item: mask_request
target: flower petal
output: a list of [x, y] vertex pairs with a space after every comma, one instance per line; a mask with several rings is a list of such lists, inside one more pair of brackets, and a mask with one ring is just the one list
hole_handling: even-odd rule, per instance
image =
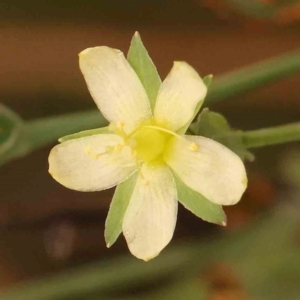
[[104, 46], [102, 47], [88, 48], [80, 53], [80, 67], [85, 79], [90, 92], [94, 100], [106, 119], [112, 122], [120, 122], [134, 124], [135, 126], [145, 119], [149, 118], [151, 114], [150, 104], [145, 90], [137, 75], [127, 61], [121, 51]]
[[147, 261], [157, 256], [160, 252], [171, 240], [175, 228], [177, 215], [177, 208], [178, 204], [177, 199], [176, 189], [171, 171], [166, 165], [150, 165], [144, 164], [142, 167], [140, 176], [139, 176], [123, 221], [123, 232], [130, 250], [132, 254], [141, 259]]
[[202, 79], [194, 69], [185, 62], [174, 62], [174, 65], [170, 72], [162, 84], [159, 90], [154, 113], [155, 118], [159, 123], [163, 124], [171, 130], [176, 131], [189, 122], [194, 115], [196, 108], [199, 109], [207, 93], [207, 88]]
[[169, 166], [173, 169], [187, 186], [201, 194], [209, 200], [214, 203], [222, 205], [233, 205], [239, 201], [247, 186], [247, 179], [244, 164], [238, 156], [226, 147], [210, 139], [196, 136], [186, 136], [180, 139], [176, 138], [172, 139], [165, 154], [165, 160]]
[[121, 147], [123, 140], [120, 136], [112, 134], [101, 134], [70, 140], [54, 147], [51, 152], [49, 158], [49, 172], [55, 180], [70, 189], [81, 191], [97, 191], [110, 188], [125, 180], [136, 171], [136, 164], [134, 159], [131, 154], [131, 148], [127, 146]]

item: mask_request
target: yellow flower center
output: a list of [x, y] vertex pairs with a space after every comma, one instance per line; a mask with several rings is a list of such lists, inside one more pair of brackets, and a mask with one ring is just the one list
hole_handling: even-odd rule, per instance
[[148, 162], [146, 163], [152, 162], [159, 163], [163, 162], [164, 155], [166, 151], [168, 143], [172, 136], [174, 136], [177, 138], [182, 138], [181, 136], [170, 130], [166, 129], [162, 123], [158, 125], [154, 119], [148, 119], [143, 122], [139, 127], [129, 134], [125, 132], [124, 127], [127, 125], [120, 122], [116, 123], [112, 122], [109, 126], [109, 130], [114, 133], [123, 137], [124, 138], [124, 142], [115, 146], [113, 151], [118, 151], [122, 150], [124, 146], [129, 146], [132, 150], [132, 156], [136, 158], [137, 163], [141, 161]]
[[155, 160], [159, 160], [161, 159], [165, 149], [168, 141], [171, 138], [171, 134], [169, 132], [165, 132], [162, 128], [154, 126], [144, 126], [137, 130], [129, 140], [129, 144], [131, 144], [133, 148], [136, 152], [138, 159], [141, 159], [146, 162], [150, 162]]

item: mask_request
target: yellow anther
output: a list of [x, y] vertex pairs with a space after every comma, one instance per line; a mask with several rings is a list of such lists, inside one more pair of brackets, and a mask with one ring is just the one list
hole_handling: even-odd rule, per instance
[[136, 150], [132, 150], [131, 155], [132, 157], [136, 157], [137, 153], [137, 151]]
[[91, 156], [93, 160], [97, 160], [99, 158], [100, 154], [91, 154]]
[[90, 147], [89, 146], [85, 148], [85, 153], [89, 155], [93, 160], [97, 160], [100, 156], [104, 154], [105, 153], [94, 153]]
[[114, 149], [117, 151], [121, 151], [123, 147], [123, 145], [121, 144], [117, 144], [119, 145], [116, 145]]
[[191, 143], [189, 148], [194, 151], [197, 151], [199, 147], [194, 143]]
[[143, 183], [145, 186], [149, 186], [149, 181], [143, 180]]
[[90, 147], [86, 147], [85, 149], [85, 153], [90, 154], [91, 152], [91, 148]]
[[122, 122], [117, 122], [117, 124], [116, 124], [118, 129], [122, 130], [125, 124]]

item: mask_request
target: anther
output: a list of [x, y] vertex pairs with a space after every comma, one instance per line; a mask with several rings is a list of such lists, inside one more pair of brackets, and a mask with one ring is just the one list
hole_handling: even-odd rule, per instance
[[199, 147], [194, 143], [191, 143], [189, 148], [194, 151], [197, 151]]
[[85, 148], [85, 153], [89, 155], [93, 160], [97, 160], [100, 156], [104, 154], [105, 153], [96, 153], [92, 152], [92, 150], [89, 146]]
[[91, 156], [93, 160], [97, 160], [101, 155], [102, 154], [91, 154]]
[[123, 147], [123, 145], [119, 144], [117, 145], [116, 145], [114, 149], [117, 151], [121, 151]]
[[85, 153], [88, 154], [92, 153], [91, 152], [91, 148], [90, 147], [86, 147], [85, 149]]
[[122, 130], [125, 124], [122, 122], [117, 122], [117, 124], [116, 124], [118, 129]]
[[149, 181], [143, 180], [143, 183], [145, 186], [149, 186]]

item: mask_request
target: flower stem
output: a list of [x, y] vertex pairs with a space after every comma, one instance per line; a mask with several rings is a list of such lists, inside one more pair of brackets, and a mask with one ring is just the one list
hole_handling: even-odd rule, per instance
[[65, 135], [70, 134], [75, 132], [93, 128], [106, 126], [107, 122], [98, 110], [92, 110], [88, 111], [76, 113], [69, 113], [64, 115], [45, 118], [38, 119], [31, 121], [26, 122], [25, 127], [30, 139], [31, 147], [35, 149], [39, 148], [52, 142]]
[[221, 101], [233, 96], [243, 93], [273, 81], [282, 79], [295, 73], [300, 70], [300, 49], [292, 52], [252, 65], [216, 78], [216, 80], [211, 85], [205, 104], [209, 104]]
[[106, 126], [107, 122], [98, 110], [94, 110], [76, 113], [69, 113], [64, 115], [42, 118], [30, 121], [24, 122], [22, 129], [23, 131], [22, 136], [14, 147], [9, 151], [0, 157], [0, 166], [12, 160], [29, 154], [57, 140], [63, 136], [79, 131]]
[[256, 148], [273, 145], [286, 143], [296, 141], [300, 141], [300, 122], [295, 122], [297, 123], [293, 123], [285, 125], [255, 130], [247, 131], [241, 133], [244, 145], [248, 148]]

